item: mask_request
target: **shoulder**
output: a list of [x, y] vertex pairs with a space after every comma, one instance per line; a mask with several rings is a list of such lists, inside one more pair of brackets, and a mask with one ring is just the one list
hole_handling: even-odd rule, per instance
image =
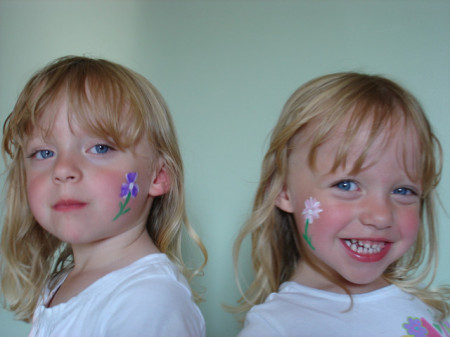
[[173, 288], [178, 288], [183, 289], [186, 293], [190, 295], [190, 286], [182, 274], [174, 264], [168, 258], [165, 254], [151, 254], [139, 260], [125, 268], [116, 272], [114, 276], [117, 287], [124, 291], [134, 289], [140, 287], [144, 290], [152, 291], [152, 289], [162, 290], [166, 288], [173, 290]]
[[267, 298], [264, 303], [255, 306], [247, 313], [243, 329], [237, 337], [289, 336], [295, 336], [298, 329], [301, 325], [299, 318], [303, 316], [303, 312], [308, 312], [308, 306], [305, 300], [305, 296], [304, 287], [294, 282], [286, 282], [280, 286], [279, 292], [271, 293]]
[[117, 273], [110, 279], [112, 296], [111, 301], [118, 303], [121, 301], [133, 301], [133, 303], [145, 303], [146, 306], [157, 306], [161, 304], [172, 307], [182, 305], [191, 306], [192, 300], [192, 294], [188, 283], [184, 277], [174, 264], [169, 260], [165, 254], [153, 254], [143, 258], [126, 268]]
[[110, 321], [110, 331], [122, 331], [125, 335], [130, 336], [129, 331], [124, 331], [124, 326], [128, 326], [132, 321], [135, 328], [139, 331], [147, 331], [145, 335], [156, 336], [170, 335], [183, 336], [203, 336], [205, 328], [204, 319], [199, 309], [193, 300], [189, 286], [183, 275], [179, 272], [174, 264], [170, 262], [164, 254], [154, 254], [157, 256], [141, 259], [138, 264], [126, 270], [122, 281], [115, 285], [107, 304], [104, 317]]

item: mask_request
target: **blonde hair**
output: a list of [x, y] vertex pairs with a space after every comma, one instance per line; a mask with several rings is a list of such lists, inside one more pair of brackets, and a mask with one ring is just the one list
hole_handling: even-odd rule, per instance
[[[68, 56], [56, 60], [35, 74], [24, 87], [13, 110], [4, 123], [2, 149], [5, 163], [10, 156], [6, 185], [5, 217], [1, 241], [1, 288], [5, 299], [4, 303], [19, 319], [30, 320], [45, 283], [57, 274], [73, 265], [71, 248], [39, 226], [31, 213], [27, 200], [24, 164], [24, 147], [31, 132], [38, 124], [42, 115], [48, 113], [61, 96], [67, 97], [69, 114], [94, 134], [112, 141], [120, 149], [130, 148], [144, 136], [150, 143], [157, 157], [163, 160], [170, 176], [171, 190], [166, 194], [154, 199], [147, 222], [147, 230], [155, 245], [173, 261], [190, 281], [206, 265], [207, 255], [205, 247], [189, 223], [185, 209], [183, 167], [173, 123], [165, 101], [155, 87], [142, 76], [129, 69], [106, 60], [72, 56]], [[181, 245], [183, 229], [200, 249], [205, 260], [197, 270], [188, 268], [182, 258]]]
[[[415, 295], [438, 310], [444, 315], [448, 315], [449, 307], [445, 301], [449, 299], [448, 287], [436, 292], [429, 289], [436, 272], [438, 250], [437, 229], [434, 206], [435, 188], [439, 181], [441, 170], [441, 148], [419, 103], [411, 94], [395, 83], [382, 77], [355, 73], [337, 73], [320, 77], [310, 81], [295, 91], [286, 103], [271, 136], [269, 148], [263, 160], [260, 182], [258, 186], [251, 216], [241, 230], [235, 242], [233, 251], [236, 278], [242, 297], [235, 312], [245, 312], [255, 305], [263, 302], [270, 293], [278, 291], [280, 284], [290, 279], [300, 259], [308, 259], [304, 251], [293, 216], [276, 207], [276, 200], [286, 181], [289, 156], [293, 137], [302, 137], [305, 127], [309, 128], [307, 135], [311, 137], [311, 144], [308, 160], [309, 166], [314, 170], [317, 152], [320, 146], [333, 136], [333, 131], [346, 120], [348, 124], [342, 141], [336, 153], [332, 171], [345, 164], [349, 149], [360, 126], [369, 125], [370, 133], [361, 155], [356, 161], [352, 170], [354, 174], [362, 169], [368, 150], [378, 136], [387, 130], [391, 130], [391, 138], [396, 126], [411, 126], [417, 137], [419, 148], [419, 167], [418, 172], [423, 188], [421, 203], [421, 219], [426, 226], [421, 226], [415, 243], [404, 256], [390, 265], [383, 275], [386, 280]], [[238, 259], [242, 241], [251, 234], [252, 260], [255, 275], [253, 281], [245, 292], [241, 288], [238, 273]], [[350, 295], [349, 291], [344, 287], [342, 279], [319, 270], [326, 277], [340, 286]], [[431, 270], [431, 279], [423, 289], [418, 285], [429, 276]]]

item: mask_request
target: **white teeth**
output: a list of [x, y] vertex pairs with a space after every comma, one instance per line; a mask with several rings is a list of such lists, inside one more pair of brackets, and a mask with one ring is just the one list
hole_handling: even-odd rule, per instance
[[351, 239], [351, 240], [346, 239], [344, 241], [349, 248], [353, 251], [360, 254], [374, 254], [378, 253], [382, 250], [384, 246], [384, 242], [379, 242], [375, 243], [367, 241]]

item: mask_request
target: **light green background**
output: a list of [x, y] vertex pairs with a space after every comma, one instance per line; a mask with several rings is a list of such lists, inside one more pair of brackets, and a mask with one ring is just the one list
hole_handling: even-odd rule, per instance
[[[248, 215], [259, 175], [260, 165], [270, 132], [286, 99], [299, 85], [312, 78], [330, 72], [353, 70], [386, 75], [402, 84], [414, 93], [422, 103], [442, 143], [445, 157], [450, 158], [450, 2], [433, 0], [349, 1], [328, 0], [316, 1], [112, 1], [0, 1], [0, 110], [2, 122], [13, 107], [19, 92], [32, 73], [54, 58], [68, 54], [77, 54], [106, 58], [123, 64], [145, 75], [163, 93], [174, 116], [186, 168], [186, 184], [189, 215], [209, 251], [210, 259], [203, 278], [198, 281], [206, 290], [206, 301], [200, 305], [207, 323], [208, 336], [234, 336], [239, 328], [233, 317], [221, 308], [221, 303], [233, 304], [238, 297], [233, 275], [231, 249], [237, 231]], [[450, 234], [449, 217], [441, 208], [438, 213], [441, 226], [441, 261], [436, 284], [450, 284]], [[12, 320], [12, 315], [3, 310], [0, 314], [0, 336], [26, 336], [29, 326]], [[439, 191], [445, 209], [450, 203], [450, 163], [447, 159]], [[246, 256], [243, 267], [250, 264]]]

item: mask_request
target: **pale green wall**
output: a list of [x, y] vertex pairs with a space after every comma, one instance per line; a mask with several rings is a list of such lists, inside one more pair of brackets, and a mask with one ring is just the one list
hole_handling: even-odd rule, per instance
[[[301, 83], [324, 73], [351, 70], [387, 75], [410, 89], [423, 104], [442, 142], [445, 157], [450, 159], [450, 19], [450, 2], [409, 0], [351, 1], [326, 0], [320, 1], [116, 1], [0, 1], [0, 110], [2, 122], [13, 106], [19, 92], [32, 72], [56, 57], [68, 54], [80, 54], [111, 59], [141, 72], [153, 82], [167, 100], [175, 119], [186, 169], [186, 183], [189, 215], [209, 250], [210, 260], [204, 277], [198, 282], [207, 289], [205, 302], [201, 304], [208, 328], [208, 336], [234, 336], [239, 329], [233, 317], [222, 310], [219, 303], [233, 304], [237, 297], [232, 268], [231, 250], [234, 237], [249, 212], [268, 135], [286, 99]], [[449, 217], [440, 209], [442, 258], [437, 283], [450, 284], [450, 246], [446, 239], [450, 237]], [[0, 336], [25, 336], [29, 326], [13, 321], [10, 314], [0, 310]], [[442, 204], [450, 208], [450, 161], [447, 160], [440, 189]]]

